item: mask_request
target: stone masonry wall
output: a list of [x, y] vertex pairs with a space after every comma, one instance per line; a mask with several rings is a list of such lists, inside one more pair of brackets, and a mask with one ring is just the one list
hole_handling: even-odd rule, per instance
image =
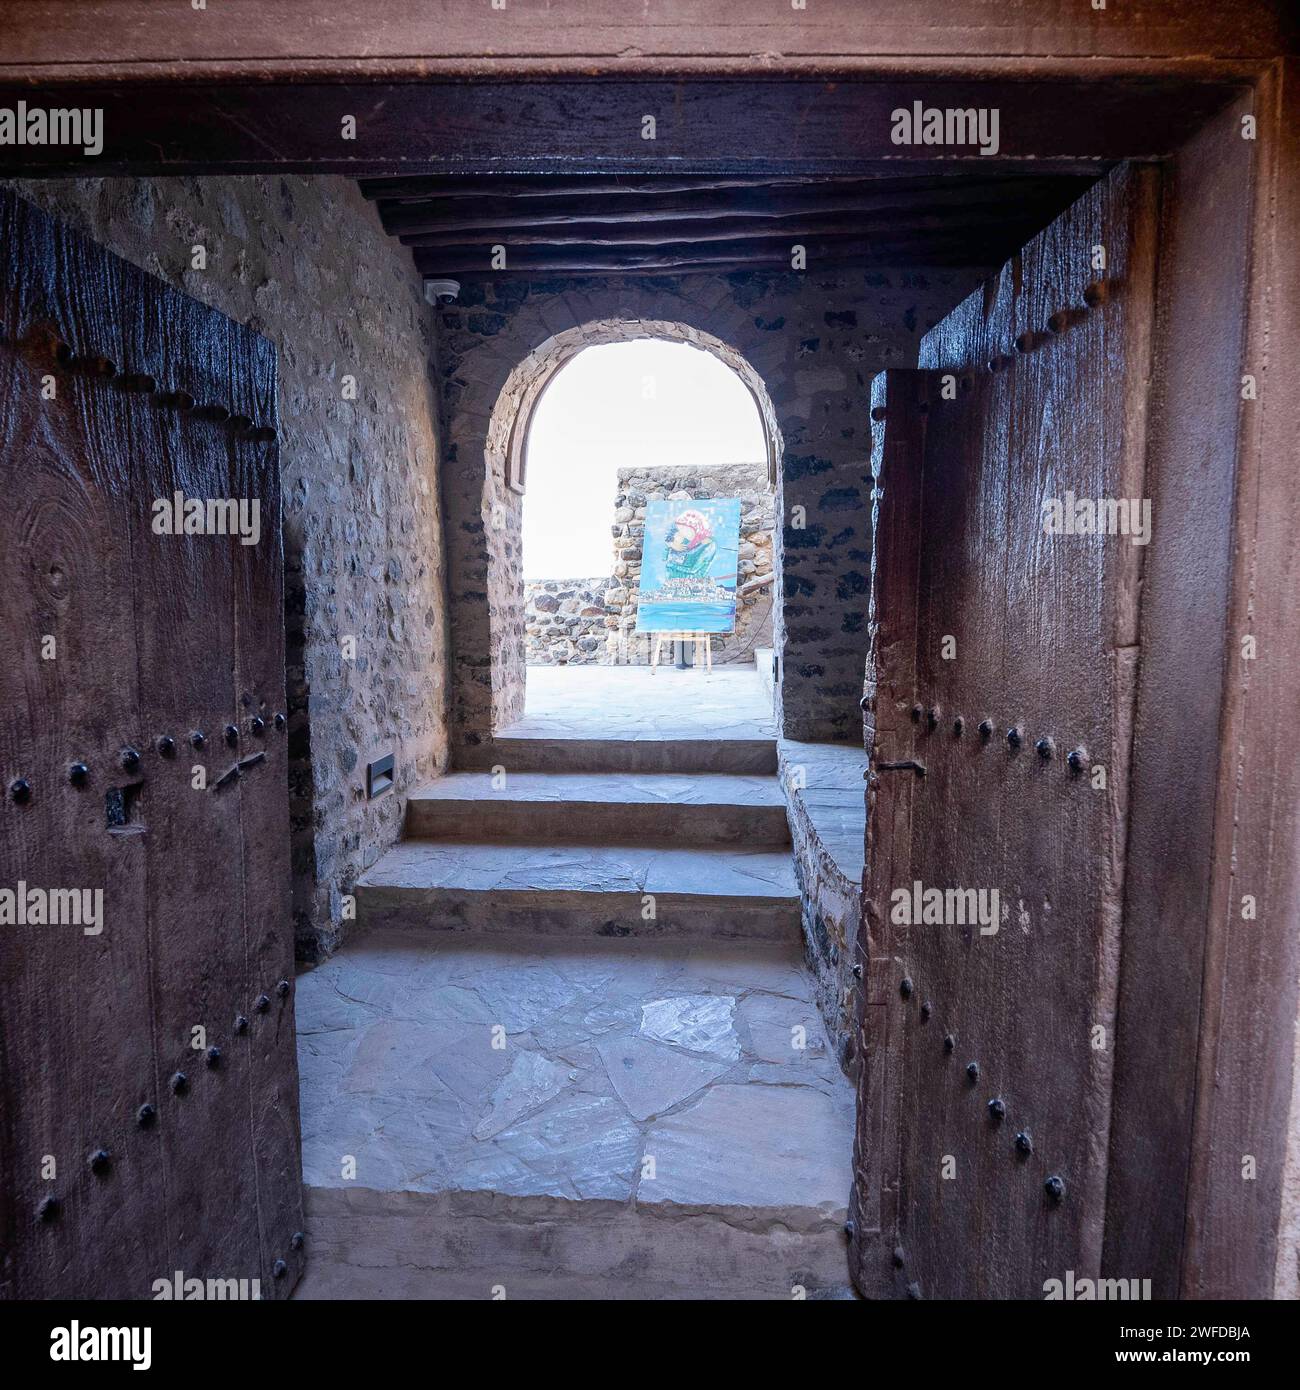
[[534, 665], [608, 664], [606, 593], [610, 584], [609, 576], [592, 578], [531, 581], [525, 585], [525, 620], [527, 664]]
[[755, 647], [772, 647], [772, 583], [754, 587], [758, 579], [772, 576], [774, 498], [769, 485], [766, 461], [699, 467], [619, 470], [614, 529], [615, 565], [610, 591], [606, 599], [615, 626], [610, 629], [612, 657], [627, 664], [649, 664], [651, 639], [635, 634], [646, 507], [649, 500], [736, 497], [742, 501], [735, 633], [714, 636], [712, 659], [716, 664], [753, 662]]
[[525, 585], [525, 625], [528, 664], [650, 664], [652, 638], [636, 632], [644, 521], [649, 500], [735, 497], [742, 500], [736, 626], [734, 633], [713, 636], [713, 661], [718, 664], [752, 662], [756, 648], [772, 646], [772, 583], [757, 582], [772, 575], [773, 501], [766, 462], [689, 467], [675, 466], [619, 470], [615, 502], [613, 575], [602, 579], [539, 581]]
[[[330, 951], [342, 939], [342, 899], [357, 878], [401, 833], [406, 793], [447, 765], [445, 574], [439, 498], [435, 388], [430, 376], [431, 320], [409, 253], [383, 233], [373, 209], [349, 179], [274, 177], [26, 181], [14, 190], [144, 269], [259, 331], [278, 346], [280, 458], [283, 489], [294, 916], [299, 955], [310, 960]], [[367, 803], [364, 765], [391, 750], [396, 756], [396, 790]], [[195, 245], [206, 247], [207, 269], [190, 268]], [[356, 659], [343, 658], [344, 636], [356, 637]], [[356, 378], [356, 399], [344, 399], [343, 376]]]
[[512, 426], [556, 366], [586, 345], [653, 335], [694, 342], [745, 373], [783, 454], [777, 501], [776, 564], [784, 566], [774, 639], [781, 665], [781, 727], [787, 736], [809, 741], [857, 742], [866, 644], [865, 615], [870, 556], [869, 395], [871, 377], [886, 367], [914, 365], [920, 336], [979, 281], [977, 271], [837, 272], [527, 280], [509, 278], [463, 283], [458, 302], [439, 312], [439, 353], [447, 444], [444, 487], [452, 584], [449, 597], [453, 644], [453, 741], [473, 745], [521, 712], [526, 653], [519, 538], [522, 498], [507, 482]]

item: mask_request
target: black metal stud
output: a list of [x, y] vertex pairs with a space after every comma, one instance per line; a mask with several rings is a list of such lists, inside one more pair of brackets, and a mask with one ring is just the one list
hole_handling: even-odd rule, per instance
[[1044, 761], [1048, 761], [1052, 758], [1054, 750], [1054, 745], [1051, 737], [1043, 737], [1038, 740], [1035, 745], [1036, 750], [1040, 759]]
[[170, 1087], [173, 1093], [179, 1095], [185, 1094], [188, 1090], [188, 1079], [185, 1073], [179, 1071], [174, 1073], [170, 1080]]
[[52, 1195], [48, 1195], [41, 1200], [37, 1207], [37, 1221], [48, 1224], [56, 1220], [61, 1209], [61, 1203], [59, 1197]]
[[136, 1112], [137, 1125], [141, 1128], [149, 1128], [155, 1123], [157, 1115], [156, 1107], [151, 1103], [143, 1103]]
[[1107, 297], [1107, 288], [1104, 282], [1094, 282], [1085, 287], [1082, 298], [1089, 308], [1095, 308], [1104, 303]]
[[206, 742], [206, 737], [201, 731], [195, 730], [190, 735], [190, 743], [196, 749], [204, 749]]
[[1004, 1100], [998, 1096], [989, 1100], [987, 1106], [990, 1116], [995, 1120], [1000, 1121], [1005, 1117], [1006, 1111], [1006, 1105]]
[[905, 1253], [902, 1245], [894, 1247], [892, 1254], [892, 1259], [894, 1267], [901, 1268], [905, 1265]]
[[1023, 731], [1018, 726], [1014, 726], [1008, 729], [1006, 737], [1009, 747], [1014, 750], [1019, 748], [1023, 740]]
[[262, 735], [265, 730], [265, 720], [259, 716], [254, 716], [250, 722], [250, 729], [254, 735]]
[[932, 1013], [932, 1004], [927, 1000], [922, 1003], [920, 1007], [920, 1016], [923, 1021], [928, 1021]]
[[24, 805], [30, 803], [32, 791], [30, 782], [27, 778], [21, 777], [14, 780], [10, 785], [9, 790], [10, 798], [15, 804]]
[[120, 758], [121, 766], [128, 771], [135, 771], [140, 765], [140, 753], [129, 745], [121, 750]]
[[277, 1259], [274, 1263], [272, 1270], [273, 1277], [276, 1279], [282, 1278], [287, 1272], [287, 1263], [282, 1259]]
[[978, 729], [981, 738], [984, 742], [988, 742], [992, 737], [994, 730], [994, 726], [991, 720], [985, 719], [979, 724]]
[[899, 990], [901, 997], [906, 1000], [911, 997], [914, 991], [914, 986], [913, 981], [909, 978], [905, 976], [900, 983]]
[[238, 1035], [245, 1034], [248, 1030], [249, 1022], [246, 1016], [240, 1015], [234, 1019], [234, 1032]]
[[88, 1160], [91, 1171], [97, 1175], [102, 1175], [108, 1172], [111, 1166], [111, 1156], [107, 1150], [100, 1148], [91, 1153]]
[[239, 737], [239, 730], [233, 723], [225, 726], [224, 733], [226, 743], [233, 747], [238, 743]]
[[254, 1007], [257, 1012], [262, 1013], [266, 1012], [270, 1005], [270, 999], [268, 995], [262, 994], [256, 999]]
[[911, 707], [910, 715], [912, 722], [919, 723], [924, 713], [923, 707], [919, 704], [916, 704]]
[[870, 417], [873, 421], [880, 422], [885, 420], [886, 416], [886, 408], [883, 406], [876, 406], [871, 408]]
[[174, 738], [164, 735], [158, 739], [156, 745], [159, 755], [165, 758], [171, 758], [175, 756], [176, 748], [176, 744]]
[[297, 1231], [292, 1234], [290, 1241], [291, 1249], [297, 1251], [303, 1248], [305, 1241], [305, 1234], [301, 1231]]
[[1018, 1132], [1015, 1138], [1015, 1146], [1017, 1153], [1023, 1156], [1027, 1156], [1033, 1152], [1033, 1146], [1032, 1139], [1028, 1132], [1023, 1130]]
[[950, 1033], [944, 1036], [943, 1042], [943, 1046], [945, 1053], [950, 1054], [955, 1051], [955, 1037]]
[[76, 787], [84, 787], [88, 781], [89, 773], [88, 766], [83, 762], [77, 762], [70, 766], [68, 772], [69, 782]]
[[854, 963], [851, 968], [855, 979], [861, 980], [863, 973], [863, 966], [859, 963]]
[[1071, 772], [1077, 775], [1083, 771], [1086, 759], [1083, 749], [1075, 748], [1067, 756], [1067, 764]]
[[289, 994], [291, 986], [287, 979], [282, 979], [277, 983], [276, 990], [277, 995], [283, 998]]
[[843, 1232], [845, 1236], [849, 1241], [853, 1240], [855, 1233], [855, 1223], [851, 1220], [846, 1220], [843, 1226]]
[[871, 701], [871, 697], [867, 695], [863, 695], [858, 702], [860, 710], [865, 713], [870, 709]]
[[954, 719], [953, 726], [953, 733], [955, 737], [961, 737], [964, 731], [965, 722], [963, 717], [959, 716]]
[[1066, 1190], [1066, 1186], [1062, 1178], [1057, 1175], [1051, 1175], [1045, 1180], [1044, 1187], [1047, 1195], [1053, 1202], [1058, 1204], [1064, 1200]]
[[220, 1048], [216, 1046], [212, 1046], [207, 1049], [205, 1056], [205, 1064], [210, 1069], [214, 1069], [220, 1066], [222, 1055]]
[[932, 707], [926, 713], [926, 720], [928, 731], [933, 732], [938, 727], [939, 719], [939, 711]]
[[978, 1081], [980, 1070], [978, 1062], [972, 1061], [966, 1065], [966, 1074], [970, 1082], [973, 1084]]
[[274, 725], [277, 730], [283, 730], [286, 725], [286, 718], [283, 713], [277, 712], [274, 716]]

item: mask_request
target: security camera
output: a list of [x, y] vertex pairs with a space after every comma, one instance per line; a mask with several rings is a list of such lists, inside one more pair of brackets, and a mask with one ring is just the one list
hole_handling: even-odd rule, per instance
[[461, 286], [458, 281], [450, 279], [430, 279], [425, 281], [425, 298], [431, 304], [450, 305], [457, 300]]

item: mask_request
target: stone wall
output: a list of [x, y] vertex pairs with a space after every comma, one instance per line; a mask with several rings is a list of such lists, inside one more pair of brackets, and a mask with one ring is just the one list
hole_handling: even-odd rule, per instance
[[[284, 526], [294, 914], [299, 955], [311, 959], [331, 950], [342, 936], [342, 899], [359, 874], [400, 836], [406, 791], [442, 771], [447, 764], [445, 586], [435, 389], [430, 377], [431, 321], [409, 253], [382, 232], [375, 213], [351, 181], [338, 178], [225, 177], [30, 181], [12, 184], [16, 191], [132, 262], [262, 333], [277, 345]], [[396, 755], [396, 791], [366, 802], [365, 763], [390, 751]], [[206, 248], [206, 269], [192, 269], [194, 246]], [[345, 636], [356, 638], [355, 660], [343, 658]], [[355, 377], [356, 399], [345, 399], [343, 377]]]
[[607, 577], [531, 581], [525, 585], [525, 621], [527, 664], [532, 665], [609, 664], [606, 621], [609, 615], [605, 601], [611, 580]]
[[817, 1002], [840, 1064], [849, 1076], [856, 1075], [861, 1061], [856, 1052], [857, 991], [861, 987], [853, 973], [862, 906], [866, 811], [864, 778], [869, 763], [863, 746], [803, 743], [782, 739], [778, 743], [779, 773], [786, 797], [800, 901], [806, 960], [815, 980]]
[[753, 662], [756, 647], [772, 647], [772, 583], [758, 586], [757, 581], [772, 576], [774, 499], [768, 480], [767, 461], [709, 466], [619, 470], [614, 527], [614, 570], [607, 603], [616, 626], [611, 629], [611, 656], [628, 664], [648, 664], [650, 641], [635, 636], [646, 505], [650, 500], [735, 497], [742, 501], [735, 632], [714, 636], [712, 658], [715, 664]]
[[636, 633], [643, 532], [647, 504], [650, 500], [735, 497], [742, 501], [735, 632], [713, 636], [713, 661], [718, 664], [751, 662], [757, 648], [772, 646], [772, 583], [759, 583], [773, 574], [773, 495], [769, 488], [767, 463], [763, 462], [688, 467], [668, 465], [652, 469], [619, 469], [615, 502], [613, 575], [602, 579], [539, 581], [525, 585], [525, 626], [528, 664], [650, 664], [651, 638]]
[[509, 484], [519, 445], [518, 424], [556, 369], [584, 346], [639, 337], [666, 337], [708, 349], [739, 372], [753, 391], [781, 463], [777, 504], [777, 565], [785, 565], [773, 639], [781, 664], [781, 722], [786, 735], [807, 740], [858, 741], [866, 641], [865, 610], [870, 557], [869, 394], [871, 377], [886, 367], [915, 365], [919, 337], [978, 282], [978, 272], [838, 272], [821, 274], [740, 273], [710, 276], [522, 280], [508, 277], [463, 283], [459, 301], [439, 313], [439, 356], [447, 443], [444, 494], [447, 511], [453, 647], [453, 739], [472, 746], [523, 711], [525, 638], [519, 535], [522, 497]]

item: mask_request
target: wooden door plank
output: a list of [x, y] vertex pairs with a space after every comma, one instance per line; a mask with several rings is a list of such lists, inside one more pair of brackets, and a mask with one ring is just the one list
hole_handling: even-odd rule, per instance
[[[283, 742], [259, 789], [257, 816], [247, 816], [238, 780], [215, 784], [241, 754], [222, 734], [240, 723], [241, 686], [273, 691], [283, 712], [283, 624], [278, 482], [267, 438], [275, 412], [275, 351], [254, 333], [119, 260], [4, 192], [0, 217], [9, 264], [0, 355], [0, 483], [23, 540], [0, 555], [14, 603], [0, 724], [0, 769], [32, 778], [31, 805], [5, 802], [4, 874], [52, 886], [103, 886], [106, 924], [100, 936], [71, 939], [68, 928], [36, 928], [3, 960], [2, 1129], [6, 1170], [25, 1175], [5, 1202], [6, 1294], [148, 1297], [157, 1278], [261, 1279], [265, 1296], [287, 1295], [302, 1258], [289, 1252], [291, 1231], [302, 1228], [292, 1001], [273, 987], [290, 973], [287, 783]], [[235, 500], [256, 482], [265, 509], [259, 546], [228, 534], [161, 534], [154, 526], [156, 499]], [[277, 1212], [274, 1244], [286, 1247], [281, 1278], [266, 1248], [259, 1204], [269, 1199]], [[36, 1225], [34, 1206], [48, 1190], [64, 1198], [60, 1220]], [[34, 1156], [52, 1151], [59, 1162], [58, 1179], [41, 1184]], [[89, 765], [85, 789], [70, 785], [66, 768], [76, 758]], [[59, 638], [58, 660], [39, 660], [41, 632]], [[47, 371], [59, 387], [52, 402], [33, 393]], [[91, 1174], [84, 1159], [102, 1146], [111, 1160]], [[252, 985], [277, 1001], [259, 1016]], [[196, 762], [217, 776], [194, 784]], [[260, 459], [253, 481], [245, 457]]]
[[[289, 776], [285, 686], [283, 566], [279, 458], [275, 441], [232, 437], [229, 444], [233, 494], [259, 502], [261, 538], [235, 555], [236, 641], [235, 686], [244, 770], [237, 784], [247, 946], [247, 989], [250, 1000], [269, 999], [266, 1008], [251, 1013], [249, 1097], [260, 1224], [263, 1297], [286, 1298], [304, 1269], [302, 1190], [295, 1015], [287, 789]], [[229, 377], [237, 393], [234, 408], [267, 431], [276, 429], [276, 354], [269, 343], [249, 332], [231, 339]]]
[[[926, 1296], [1041, 1297], [1046, 1279], [1098, 1272], [1104, 1209], [1110, 1053], [1094, 1046], [1096, 1025], [1108, 1028], [1113, 1014], [1123, 865], [1124, 784], [1132, 698], [1138, 554], [1127, 537], [1045, 536], [1043, 498], [1140, 496], [1144, 430], [1133, 382], [1145, 381], [1154, 253], [1153, 183], [1149, 174], [1126, 168], [1098, 185], [925, 341], [922, 364], [958, 388], [950, 401], [932, 382], [925, 448], [925, 515], [918, 582], [916, 755], [928, 771], [912, 802], [911, 870], [891, 888], [998, 889], [1000, 921], [914, 925], [894, 937], [894, 1011], [901, 1022], [903, 1086], [899, 1228], [907, 1281]], [[1108, 792], [1069, 772], [1064, 758], [1076, 746], [1108, 767]], [[1109, 293], [1085, 312], [1093, 246], [1107, 246]], [[1047, 332], [1046, 318], [1065, 307], [1079, 311], [1062, 332]], [[1068, 1183], [1065, 1202], [1052, 1201], [1043, 1184], [1056, 1173]]]
[[862, 1057], [851, 1204], [854, 1237], [849, 1259], [856, 1285], [868, 1297], [896, 1291], [899, 1277], [893, 1258], [897, 1224], [899, 1115], [899, 1049], [892, 1001], [896, 998], [895, 943], [888, 915], [889, 892], [911, 855], [910, 830], [916, 779], [914, 772], [879, 768], [882, 762], [904, 762], [911, 756], [914, 731], [909, 717], [915, 690], [917, 572], [922, 521], [923, 469], [926, 400], [924, 377], [915, 371], [893, 370], [877, 375], [872, 384], [873, 537], [868, 618], [869, 643], [863, 695], [864, 740], [869, 759], [863, 891], [863, 921], [857, 940], [855, 965], [861, 982], [858, 991], [858, 1048]]
[[[55, 351], [60, 343], [121, 359], [121, 287], [108, 265], [82, 265], [51, 222], [8, 193], [0, 191], [0, 245], [6, 249], [0, 348], [0, 501], [16, 542], [0, 549], [6, 660], [0, 664], [0, 779], [31, 781], [30, 804], [0, 804], [0, 886], [102, 892], [101, 930], [92, 936], [76, 925], [8, 926], [0, 967], [0, 1058], [4, 1151], [4, 1293], [10, 1297], [147, 1295], [152, 1281], [171, 1265], [167, 1226], [142, 1216], [163, 1209], [158, 1128], [139, 1125], [139, 1107], [159, 1104], [158, 1071], [151, 1033], [144, 838], [136, 821], [110, 829], [106, 799], [114, 789], [139, 787], [140, 777], [120, 765], [121, 749], [140, 746], [136, 666], [131, 642], [132, 576], [125, 538], [132, 522], [128, 401], [101, 377], [70, 369]], [[53, 1219], [37, 1222], [38, 1205], [50, 1197], [60, 1204]], [[73, 763], [87, 765], [84, 786], [69, 780]], [[87, 1161], [99, 1149], [110, 1157], [100, 1172]], [[57, 645], [45, 660], [41, 643], [49, 636]], [[41, 400], [43, 378], [58, 394]]]

